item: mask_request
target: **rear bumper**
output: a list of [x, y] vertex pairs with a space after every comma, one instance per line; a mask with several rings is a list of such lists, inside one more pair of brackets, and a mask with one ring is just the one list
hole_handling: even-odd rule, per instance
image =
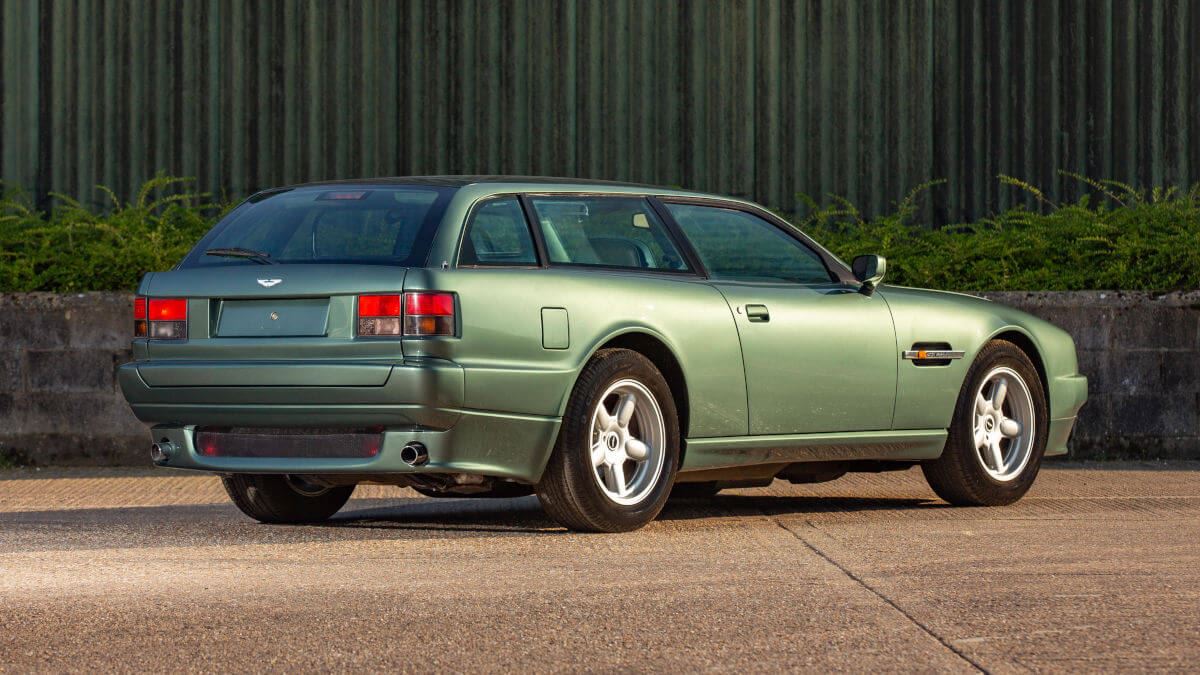
[[416, 427], [445, 430], [454, 426], [461, 415], [465, 388], [463, 368], [446, 360], [422, 360], [397, 363], [373, 362], [352, 363], [336, 362], [259, 361], [238, 363], [194, 361], [142, 361], [122, 365], [118, 372], [118, 382], [135, 415], [143, 422], [175, 426], [194, 425], [217, 425], [271, 427], [359, 426]]
[[[384, 433], [383, 446], [376, 457], [335, 459], [235, 457], [210, 457], [199, 454], [194, 444], [195, 425], [158, 425], [151, 430], [155, 442], [169, 441], [175, 449], [161, 466], [221, 473], [361, 474], [462, 473], [500, 477], [536, 483], [544, 470], [558, 433], [560, 419], [461, 410], [457, 424], [446, 430], [387, 429]], [[429, 462], [419, 467], [410, 467], [399, 458], [402, 448], [411, 441], [422, 442], [428, 450]]]

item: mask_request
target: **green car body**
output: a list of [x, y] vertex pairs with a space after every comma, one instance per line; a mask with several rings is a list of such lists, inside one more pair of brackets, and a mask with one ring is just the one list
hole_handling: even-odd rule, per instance
[[[222, 473], [335, 475], [464, 474], [538, 484], [555, 445], [571, 393], [585, 365], [603, 348], [617, 346], [640, 351], [653, 361], [672, 388], [682, 439], [678, 481], [701, 480], [756, 466], [779, 467], [798, 462], [848, 460], [923, 461], [941, 455], [964, 378], [977, 352], [996, 337], [1018, 344], [1037, 367], [1049, 409], [1046, 455], [1063, 454], [1078, 411], [1086, 400], [1086, 379], [1078, 372], [1074, 344], [1066, 332], [1031, 315], [972, 296], [883, 285], [866, 294], [847, 266], [806, 239], [827, 261], [836, 280], [814, 284], [710, 279], [701, 271], [623, 269], [550, 264], [543, 248], [537, 264], [482, 266], [460, 264], [465, 225], [479, 205], [512, 195], [613, 195], [648, 200], [662, 214], [667, 203], [710, 204], [754, 214], [801, 239], [803, 235], [753, 203], [690, 192], [612, 183], [514, 178], [428, 178], [300, 186], [297, 190], [369, 190], [395, 184], [438, 185], [447, 198], [423, 264], [407, 266], [340, 264], [255, 265], [251, 260], [147, 274], [137, 294], [151, 298], [187, 298], [187, 339], [134, 339], [134, 360], [119, 369], [120, 386], [138, 418], [153, 425], [153, 438], [173, 449], [160, 465]], [[204, 456], [196, 447], [196, 428], [217, 427], [382, 429], [382, 447], [371, 457]], [[454, 294], [454, 334], [432, 337], [358, 337], [355, 332], [355, 305], [358, 295], [426, 291]], [[904, 354], [923, 348], [959, 351], [963, 357], [925, 364]], [[415, 466], [401, 458], [403, 447], [416, 440], [428, 448], [428, 462]], [[298, 316], [312, 334], [289, 329], [287, 319]], [[269, 324], [259, 317], [277, 309], [282, 319]], [[267, 288], [263, 276], [280, 280]]]

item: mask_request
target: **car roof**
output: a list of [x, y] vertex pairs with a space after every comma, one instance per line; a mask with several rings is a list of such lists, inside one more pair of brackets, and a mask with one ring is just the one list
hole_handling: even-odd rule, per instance
[[505, 175], [442, 175], [438, 176], [402, 176], [318, 181], [292, 186], [305, 188], [326, 186], [373, 185], [405, 185], [461, 188], [469, 186], [503, 186], [507, 190], [526, 192], [536, 192], [542, 189], [592, 191], [604, 192], [606, 188], [614, 188], [621, 192], [640, 191], [657, 194], [689, 196], [740, 201], [734, 198], [676, 188], [671, 188], [641, 183], [564, 177]]

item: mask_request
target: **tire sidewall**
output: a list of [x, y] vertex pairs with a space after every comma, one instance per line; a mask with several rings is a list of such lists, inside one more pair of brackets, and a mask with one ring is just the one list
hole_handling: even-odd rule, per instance
[[[973, 365], [960, 396], [955, 414], [956, 418], [951, 440], [955, 450], [961, 454], [962, 467], [973, 484], [993, 503], [1010, 503], [1016, 501], [1027, 492], [1039, 472], [1047, 441], [1049, 411], [1041, 379], [1033, 365], [1020, 349], [1010, 343], [998, 342], [990, 346]], [[999, 481], [988, 473], [978, 455], [974, 439], [975, 396], [986, 376], [998, 367], [1006, 367], [1017, 373], [1028, 389], [1032, 399], [1035, 418], [1035, 437], [1028, 461], [1020, 474], [1008, 481]]]
[[[634, 352], [622, 350], [613, 353], [600, 360], [572, 395], [580, 400], [574, 402], [571, 419], [565, 421], [562, 449], [577, 497], [606, 520], [623, 527], [638, 527], [656, 517], [668, 499], [678, 469], [680, 440], [677, 410], [669, 387], [660, 372], [648, 359]], [[612, 384], [625, 379], [633, 379], [645, 386], [655, 398], [663, 417], [666, 441], [662, 468], [656, 483], [641, 502], [631, 505], [616, 504], [606, 496], [598, 483], [590, 457], [592, 413], [599, 403], [600, 397]]]

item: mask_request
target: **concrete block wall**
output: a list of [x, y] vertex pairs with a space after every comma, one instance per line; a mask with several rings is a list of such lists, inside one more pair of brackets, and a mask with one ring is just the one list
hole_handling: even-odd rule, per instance
[[[115, 368], [130, 358], [131, 295], [122, 293], [49, 294], [0, 294], [0, 463], [145, 464], [149, 435], [128, 409], [115, 382]], [[1065, 328], [1076, 339], [1081, 370], [1090, 378], [1090, 396], [1072, 443], [1072, 456], [1079, 458], [1140, 457], [1200, 459], [1200, 292], [1166, 294], [1094, 292], [987, 293], [991, 299], [1035, 314]]]
[[986, 293], [991, 300], [1022, 309], [1062, 327], [1074, 336], [1081, 370], [1089, 379], [1089, 401], [1081, 412], [1072, 445], [1072, 455], [1083, 458], [1135, 457], [1200, 459], [1200, 291], [1163, 294], [1139, 292], [1090, 292]]
[[132, 414], [116, 386], [115, 368], [131, 358], [132, 296], [124, 293], [95, 293], [73, 294], [28, 293], [0, 295], [0, 464], [21, 463], [129, 464], [146, 462], [149, 435], [144, 427]]

